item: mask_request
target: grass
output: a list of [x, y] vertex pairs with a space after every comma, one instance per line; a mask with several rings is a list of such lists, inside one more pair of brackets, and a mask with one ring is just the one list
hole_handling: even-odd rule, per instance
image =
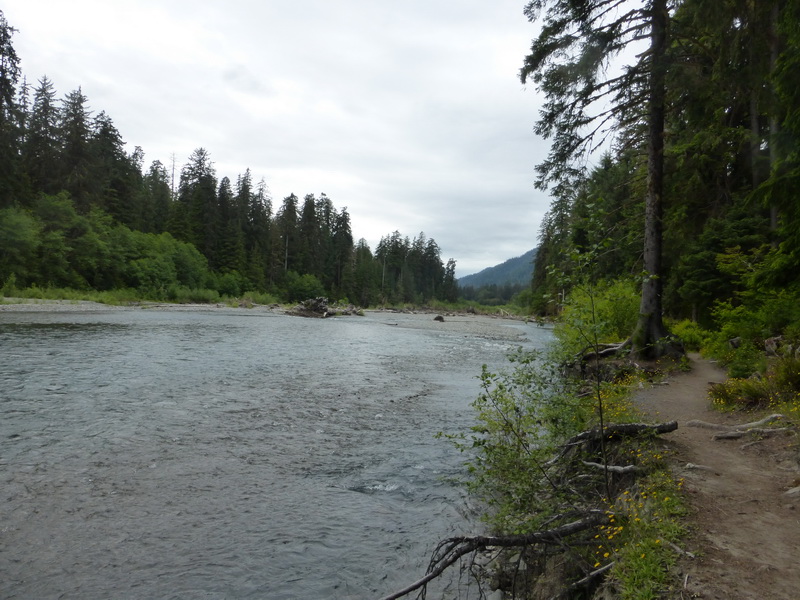
[[215, 290], [200, 288], [191, 288], [176, 285], [159, 294], [149, 294], [133, 289], [117, 289], [108, 291], [78, 290], [67, 288], [45, 287], [32, 286], [27, 288], [13, 288], [6, 286], [1, 291], [0, 302], [7, 303], [6, 298], [19, 298], [29, 302], [46, 300], [89, 301], [110, 305], [125, 305], [145, 301], [164, 301], [179, 304], [195, 303], [200, 304], [212, 304], [223, 302], [232, 307], [251, 307], [255, 305], [267, 305], [279, 303], [276, 297], [267, 293], [247, 292], [240, 297], [232, 297], [222, 296]]

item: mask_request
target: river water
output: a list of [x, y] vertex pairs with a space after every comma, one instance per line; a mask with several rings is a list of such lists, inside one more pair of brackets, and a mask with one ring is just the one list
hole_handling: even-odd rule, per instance
[[[518, 346], [543, 347], [549, 340], [549, 331], [519, 322], [460, 316], [435, 324], [431, 316], [368, 312], [366, 316], [313, 320], [248, 310], [174, 311], [132, 309], [88, 312], [0, 312], [0, 598], [164, 598], [357, 599], [383, 596], [422, 576], [431, 550], [441, 537], [480, 530], [468, 498], [452, 478], [462, 473], [463, 456], [435, 433], [467, 431], [473, 421], [469, 403], [478, 395], [481, 364], [503, 367], [508, 350]], [[466, 578], [456, 576], [428, 597], [454, 597]], [[477, 597], [477, 590], [460, 588], [461, 597]]]

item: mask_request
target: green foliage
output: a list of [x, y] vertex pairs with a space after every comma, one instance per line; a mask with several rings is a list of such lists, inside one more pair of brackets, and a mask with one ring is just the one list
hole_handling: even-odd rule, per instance
[[652, 443], [645, 442], [636, 450], [640, 464], [649, 464], [653, 470], [628, 490], [619, 495], [609, 510], [611, 523], [601, 528], [596, 553], [596, 567], [612, 558], [616, 563], [611, 575], [610, 587], [617, 589], [617, 597], [627, 600], [651, 600], [662, 597], [663, 592], [669, 585], [676, 556], [670, 545], [680, 542], [687, 532], [681, 521], [687, 512], [682, 497], [682, 480], [675, 480]]
[[783, 333], [789, 339], [794, 341], [800, 331], [800, 295], [795, 291], [783, 289], [777, 292], [745, 295], [742, 302], [736, 304], [732, 301], [721, 301], [716, 304], [713, 314], [718, 330], [707, 341], [705, 352], [728, 366], [730, 376], [735, 377], [746, 377], [756, 372], [763, 372], [765, 368], [764, 343], [766, 339]]
[[553, 454], [556, 441], [577, 430], [586, 420], [579, 403], [569, 403], [558, 388], [558, 380], [552, 367], [544, 364], [537, 353], [526, 353], [520, 349], [509, 356], [513, 369], [492, 374], [485, 365], [480, 376], [482, 391], [473, 404], [477, 422], [467, 439], [457, 439], [457, 447], [472, 454], [467, 464], [471, 475], [469, 489], [492, 508], [486, 518], [496, 530], [504, 532], [518, 532], [536, 529], [547, 516], [547, 508], [541, 505], [540, 496], [548, 485], [543, 464]]
[[714, 405], [721, 409], [761, 409], [768, 408], [786, 413], [796, 418], [800, 418], [800, 358], [792, 356], [778, 358], [763, 377], [751, 378], [732, 377], [722, 383], [714, 384], [709, 393]]
[[0, 295], [7, 297], [11, 297], [15, 295], [17, 291], [17, 281], [16, 274], [12, 272], [5, 280], [3, 284], [2, 288], [0, 288]]
[[13, 275], [18, 283], [23, 286], [34, 280], [37, 268], [38, 251], [41, 245], [41, 223], [26, 211], [13, 207], [0, 210], [0, 281], [6, 281]]
[[287, 300], [291, 302], [297, 302], [326, 295], [325, 294], [325, 289], [321, 282], [313, 275], [308, 274], [300, 275], [291, 271], [287, 274], [286, 289]]
[[573, 288], [565, 303], [559, 323], [556, 328], [556, 334], [559, 340], [560, 350], [565, 356], [572, 356], [598, 344], [620, 342], [628, 337], [636, 324], [639, 306], [639, 295], [634, 281], [628, 278], [609, 281], [602, 281], [594, 285], [579, 285]]
[[698, 323], [688, 320], [682, 320], [671, 324], [670, 329], [675, 337], [679, 339], [687, 350], [699, 351], [706, 346], [712, 334], [703, 328]]

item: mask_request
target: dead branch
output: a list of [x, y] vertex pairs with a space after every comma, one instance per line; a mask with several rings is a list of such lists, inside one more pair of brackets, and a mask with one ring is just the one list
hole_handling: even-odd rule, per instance
[[616, 564], [613, 561], [591, 572], [581, 579], [575, 582], [555, 596], [549, 600], [557, 600], [569, 595], [569, 593], [584, 587], [596, 578], [609, 570]]
[[785, 416], [781, 414], [772, 414], [758, 421], [748, 423], [733, 425], [718, 424], [697, 420], [687, 421], [686, 426], [720, 430], [727, 431], [744, 431], [760, 427], [785, 418]]
[[580, 433], [567, 440], [561, 447], [557, 455], [545, 463], [545, 466], [550, 466], [554, 464], [559, 460], [573, 447], [585, 443], [598, 441], [604, 436], [608, 439], [616, 437], [626, 437], [638, 435], [645, 433], [663, 434], [675, 431], [678, 427], [677, 420], [658, 424], [631, 423], [627, 424], [609, 424], [601, 431], [599, 427], [594, 428]]
[[745, 430], [735, 430], [718, 433], [712, 436], [712, 440], [735, 439], [739, 439], [744, 436], [750, 434], [760, 435], [766, 437], [779, 433], [785, 432], [791, 429], [787, 427], [782, 428], [753, 428]]
[[548, 530], [516, 535], [502, 536], [467, 536], [455, 537], [442, 541], [434, 552], [426, 575], [417, 581], [394, 593], [384, 597], [382, 600], [395, 600], [424, 587], [428, 583], [440, 575], [462, 557], [473, 552], [491, 547], [525, 547], [537, 544], [546, 544], [561, 545], [566, 537], [584, 531], [601, 523], [607, 517], [601, 510], [591, 510], [583, 518]]
[[599, 463], [587, 461], [582, 461], [583, 465], [618, 474], [623, 474], [636, 472], [642, 469], [635, 465], [627, 465], [623, 466], [613, 465], [604, 465]]
[[623, 350], [627, 349], [631, 344], [631, 337], [621, 343], [611, 344], [601, 344], [597, 346], [595, 351], [587, 352], [588, 348], [580, 353], [579, 358], [584, 362], [588, 362], [592, 360], [600, 359], [615, 355]]

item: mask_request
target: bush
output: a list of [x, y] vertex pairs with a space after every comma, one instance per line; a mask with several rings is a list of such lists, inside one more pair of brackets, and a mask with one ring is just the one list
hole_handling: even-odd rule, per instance
[[674, 335], [682, 341], [686, 349], [698, 351], [705, 347], [712, 334], [703, 328], [697, 323], [689, 320], [684, 320], [671, 325], [670, 329]]
[[633, 332], [639, 314], [640, 295], [633, 280], [627, 279], [620, 279], [609, 282], [603, 282], [593, 285], [579, 286], [573, 289], [567, 300], [562, 313], [561, 323], [556, 329], [562, 352], [566, 355], [574, 355], [597, 343], [618, 342], [624, 340]]
[[713, 385], [709, 394], [714, 405], [719, 408], [726, 409], [730, 408], [747, 409], [777, 408], [784, 405], [788, 406], [788, 412], [798, 412], [800, 408], [800, 358], [792, 357], [785, 357], [777, 360], [770, 371], [764, 377], [756, 378], [749, 378], [733, 377], [722, 383]]
[[325, 288], [316, 276], [308, 274], [300, 276], [296, 273], [290, 271], [287, 275], [287, 299], [291, 302], [299, 302], [308, 299], [323, 296], [326, 294]]
[[210, 304], [220, 302], [220, 294], [215, 290], [203, 288], [190, 288], [176, 284], [172, 284], [168, 288], [165, 295], [165, 299], [171, 302], [180, 303], [206, 303]]

